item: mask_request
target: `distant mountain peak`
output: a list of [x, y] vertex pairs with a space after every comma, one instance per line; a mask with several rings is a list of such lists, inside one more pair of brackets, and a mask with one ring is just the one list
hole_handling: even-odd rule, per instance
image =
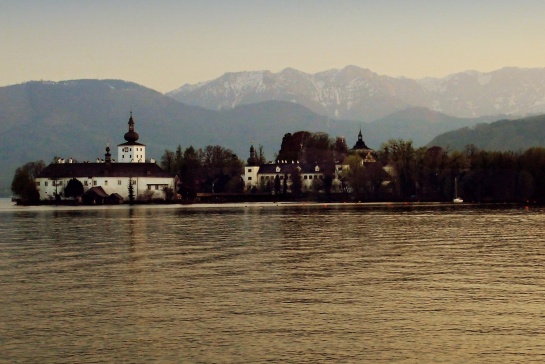
[[299, 103], [317, 113], [328, 117], [369, 122], [411, 107], [423, 107], [457, 117], [476, 117], [486, 115], [524, 115], [545, 112], [545, 68], [524, 68], [507, 67], [491, 72], [482, 72], [471, 70], [449, 75], [443, 78], [424, 78], [416, 80], [403, 77], [392, 77], [378, 74], [370, 70], [353, 65], [349, 65], [341, 69], [332, 69], [312, 74], [306, 73], [289, 67], [277, 73], [266, 71], [236, 72], [227, 73], [217, 79], [190, 86], [186, 85], [166, 94], [178, 101], [215, 110], [235, 107], [239, 105], [271, 100], [288, 101]]

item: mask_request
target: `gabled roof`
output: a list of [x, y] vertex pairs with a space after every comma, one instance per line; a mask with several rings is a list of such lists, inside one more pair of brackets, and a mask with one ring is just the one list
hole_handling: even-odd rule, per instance
[[84, 197], [85, 196], [93, 194], [103, 198], [107, 198], [109, 196], [100, 185], [96, 187], [92, 187], [84, 193]]
[[82, 178], [99, 177], [150, 177], [173, 178], [173, 176], [168, 173], [155, 163], [54, 163], [47, 166], [37, 177], [53, 179], [78, 177]]

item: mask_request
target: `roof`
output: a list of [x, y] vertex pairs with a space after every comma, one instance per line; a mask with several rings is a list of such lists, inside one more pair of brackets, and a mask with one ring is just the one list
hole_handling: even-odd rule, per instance
[[55, 179], [62, 178], [85, 177], [151, 177], [172, 178], [174, 177], [155, 163], [52, 163], [42, 170], [42, 171], [36, 178], [44, 178]]
[[98, 187], [93, 187], [86, 191], [84, 194], [85, 195], [95, 194], [96, 195], [103, 198], [107, 198], [109, 196], [104, 190], [101, 186], [96, 186]]
[[118, 146], [132, 146], [136, 145], [140, 146], [144, 146], [146, 145], [141, 143], [134, 141], [135, 142], [129, 141], [126, 142], [121, 144], [118, 144]]

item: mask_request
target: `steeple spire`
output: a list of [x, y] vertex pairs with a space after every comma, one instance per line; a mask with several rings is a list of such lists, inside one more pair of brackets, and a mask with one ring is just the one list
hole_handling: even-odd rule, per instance
[[248, 166], [254, 166], [258, 163], [255, 151], [253, 144], [252, 144], [250, 148], [250, 157], [247, 161]]
[[126, 134], [125, 132], [124, 139], [128, 142], [133, 143], [137, 141], [139, 139], [139, 135], [134, 130], [134, 121], [132, 113], [132, 110], [130, 113], [130, 118], [128, 123], [129, 127], [129, 130]]
[[106, 147], [105, 159], [105, 163], [110, 163], [111, 161], [111, 157], [109, 143], [108, 143]]

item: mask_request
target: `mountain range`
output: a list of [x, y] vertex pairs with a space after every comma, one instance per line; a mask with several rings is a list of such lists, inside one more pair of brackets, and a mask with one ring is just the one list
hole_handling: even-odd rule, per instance
[[459, 118], [472, 118], [487, 115], [506, 115], [517, 117], [545, 112], [545, 68], [525, 69], [510, 67], [487, 73], [472, 71], [458, 73], [442, 78], [426, 78], [422, 79], [396, 78], [377, 74], [369, 70], [353, 66], [348, 66], [343, 69], [310, 74], [289, 68], [277, 73], [266, 71], [227, 73], [217, 79], [193, 85], [185, 85], [166, 94], [181, 102], [214, 110], [231, 109], [240, 105], [273, 100], [278, 100], [298, 103], [321, 115], [325, 115], [331, 118], [370, 122], [412, 107], [422, 107]]
[[[115, 154], [117, 144], [123, 143], [130, 111], [133, 112], [141, 142], [147, 145], [147, 155], [159, 160], [165, 149], [174, 150], [177, 146], [203, 148], [207, 145], [219, 145], [232, 149], [242, 160], [247, 158], [250, 144], [263, 146], [267, 159], [272, 160], [279, 149], [284, 134], [304, 130], [312, 132], [327, 132], [331, 137], [344, 136], [349, 147], [353, 147], [360, 129], [368, 146], [377, 150], [383, 142], [393, 138], [412, 139], [416, 147], [427, 145], [432, 139], [439, 144], [455, 145], [451, 140], [433, 139], [438, 135], [464, 127], [474, 130], [476, 125], [514, 117], [518, 114], [538, 112], [543, 105], [540, 100], [541, 90], [535, 82], [543, 70], [502, 69], [480, 80], [483, 85], [488, 78], [489, 94], [498, 95], [502, 92], [510, 101], [511, 109], [504, 108], [501, 103], [481, 115], [478, 111], [481, 104], [475, 100], [465, 112], [462, 106], [467, 103], [454, 96], [450, 107], [444, 100], [442, 108], [450, 110], [459, 109], [462, 115], [477, 115], [473, 117], [453, 116], [419, 104], [410, 104], [409, 100], [424, 100], [418, 95], [421, 84], [426, 83], [428, 89], [454, 90], [452, 79], [456, 79], [469, 90], [474, 83], [464, 77], [475, 80], [472, 72], [455, 75], [443, 80], [413, 80], [388, 78], [354, 67], [348, 67], [339, 71], [332, 71], [341, 86], [343, 78], [348, 83], [336, 91], [326, 88], [326, 79], [322, 78], [322, 93], [337, 101], [328, 104], [322, 100], [309, 105], [308, 93], [292, 91], [291, 99], [264, 97], [265, 91], [249, 98], [250, 92], [245, 92], [236, 102], [214, 96], [213, 87], [206, 91], [208, 86], [220, 84], [218, 80], [183, 89], [193, 88], [194, 101], [199, 101], [198, 92], [203, 92], [201, 105], [191, 105], [189, 100], [181, 102], [173, 98], [175, 93], [163, 94], [135, 83], [118, 80], [73, 80], [58, 82], [33, 81], [16, 85], [0, 87], [0, 151], [4, 157], [0, 160], [0, 194], [9, 195], [9, 188], [15, 169], [28, 161], [43, 160], [48, 164], [56, 156], [84, 161], [104, 157], [105, 148], [109, 143]], [[283, 71], [283, 82], [298, 85], [302, 91], [309, 89], [303, 73], [293, 70]], [[361, 84], [354, 75], [364, 74], [377, 82], [363, 91], [356, 86]], [[517, 149], [533, 146], [537, 141], [532, 139], [517, 138]], [[375, 116], [368, 115], [359, 119], [359, 112], [372, 109]], [[231, 74], [224, 77], [240, 80], [239, 74]], [[204, 101], [213, 99], [220, 103], [203, 105]], [[240, 89], [250, 89], [249, 84], [238, 83]], [[269, 80], [262, 89], [271, 90]], [[507, 74], [511, 74], [513, 78], [509, 84]], [[316, 105], [321, 105], [320, 112], [316, 112]], [[493, 90], [489, 87], [495, 84], [499, 87]], [[365, 100], [356, 99], [356, 93]]]

